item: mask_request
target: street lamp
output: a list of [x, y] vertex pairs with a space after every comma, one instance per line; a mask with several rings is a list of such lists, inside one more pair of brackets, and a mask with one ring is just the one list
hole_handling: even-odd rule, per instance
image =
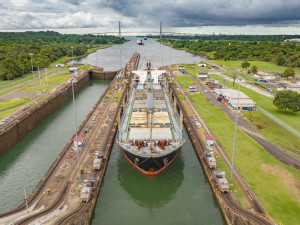
[[238, 119], [239, 103], [240, 86], [241, 81], [241, 77], [239, 77], [238, 79], [237, 77], [238, 84], [239, 82], [238, 93], [237, 108], [236, 115], [235, 128], [234, 139], [233, 154], [232, 161], [231, 176], [231, 180], [230, 185], [233, 185], [233, 179], [234, 163], [235, 153], [236, 141], [237, 125]]
[[36, 88], [35, 83], [35, 79], [33, 69], [33, 63], [32, 59], [33, 53], [29, 53], [30, 57], [31, 55], [31, 60], [32, 72], [34, 85], [35, 99], [37, 102]]
[[72, 87], [73, 103], [74, 119], [75, 128], [76, 140], [76, 145], [77, 157], [78, 163], [79, 179], [79, 184], [81, 184], [81, 179], [80, 162], [80, 157], [78, 147], [78, 135], [77, 130], [76, 113], [76, 109], [74, 93], [74, 83], [76, 83], [76, 80], [74, 79], [71, 80]]
[[73, 49], [74, 47], [73, 46], [71, 47], [72, 51], [72, 66], [74, 64], [73, 59]]

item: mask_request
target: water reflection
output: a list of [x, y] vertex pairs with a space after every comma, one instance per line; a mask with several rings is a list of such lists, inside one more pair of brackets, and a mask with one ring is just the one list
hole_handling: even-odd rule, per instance
[[129, 166], [133, 167], [125, 160], [120, 153], [117, 164], [118, 169], [118, 173], [117, 177], [121, 187], [125, 190], [132, 200], [140, 206], [147, 208], [158, 208], [162, 207], [175, 197], [176, 192], [181, 185], [184, 177], [183, 174], [184, 164], [181, 152], [171, 165], [162, 173], [158, 176], [146, 176], [141, 173], [134, 168], [130, 173], [126, 173], [126, 169], [127, 171]]

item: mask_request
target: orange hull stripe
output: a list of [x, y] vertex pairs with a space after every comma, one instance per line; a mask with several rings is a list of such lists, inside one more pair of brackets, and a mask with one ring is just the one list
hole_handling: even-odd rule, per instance
[[165, 166], [160, 169], [160, 170], [152, 172], [146, 171], [140, 168], [133, 163], [126, 155], [123, 151], [125, 150], [121, 150], [122, 152], [122, 153], [127, 160], [136, 168], [141, 172], [144, 174], [149, 175], [156, 175], [160, 173], [170, 165], [175, 159], [178, 155], [179, 151], [178, 151], [173, 159]]

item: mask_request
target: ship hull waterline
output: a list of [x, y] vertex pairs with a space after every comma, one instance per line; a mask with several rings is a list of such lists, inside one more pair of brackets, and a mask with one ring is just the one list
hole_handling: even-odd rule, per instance
[[[143, 174], [148, 175], [157, 175], [164, 171], [167, 167], [169, 167], [176, 158], [178, 155], [181, 149], [181, 147], [167, 155], [160, 157], [155, 158], [149, 157], [151, 158], [146, 158], [132, 154], [125, 149], [120, 146], [121, 151], [123, 155], [129, 162], [134, 167]], [[168, 157], [169, 161], [165, 164], [163, 161], [164, 157], [165, 158]], [[138, 158], [140, 162], [139, 164], [135, 162], [136, 157], [137, 158]], [[144, 166], [143, 167], [142, 169], [139, 165], [140, 165]], [[153, 168], [156, 170], [151, 170]]]

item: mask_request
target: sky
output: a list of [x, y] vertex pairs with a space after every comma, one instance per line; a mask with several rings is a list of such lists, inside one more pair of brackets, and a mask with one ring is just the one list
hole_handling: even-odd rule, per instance
[[296, 33], [300, 34], [300, 0], [0, 0], [0, 30], [37, 29], [62, 29], [110, 27], [118, 28], [118, 22], [120, 19], [123, 29], [142, 27], [140, 28], [159, 27], [159, 22], [162, 21], [164, 27], [168, 27], [197, 28], [196, 32], [210, 32], [209, 27], [224, 27], [219, 32], [230, 32], [230, 27], [240, 28], [241, 32], [247, 33], [247, 30], [258, 28], [257, 33], [265, 31], [269, 29], [277, 31], [281, 29], [287, 33]]

